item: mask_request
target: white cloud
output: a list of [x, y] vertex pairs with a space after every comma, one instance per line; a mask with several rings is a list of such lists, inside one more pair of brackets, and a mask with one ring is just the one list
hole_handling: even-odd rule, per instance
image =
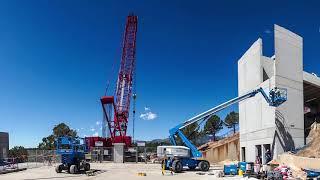
[[94, 128], [89, 129], [93, 132], [94, 130], [95, 132], [95, 128]]
[[155, 120], [153, 119], [157, 118], [157, 114], [153, 113], [150, 111], [151, 112], [146, 112], [141, 114], [140, 117], [141, 119], [146, 120]]
[[159, 116], [155, 113], [151, 112], [151, 108], [149, 107], [144, 107], [144, 111], [146, 112], [140, 114], [140, 118], [144, 120], [153, 120]]
[[98, 132], [94, 132], [96, 133], [92, 134], [92, 136], [98, 136]]
[[96, 121], [96, 125], [100, 125], [100, 121]]
[[273, 33], [272, 32], [271, 30], [267, 29], [264, 31], [264, 33], [269, 34]]

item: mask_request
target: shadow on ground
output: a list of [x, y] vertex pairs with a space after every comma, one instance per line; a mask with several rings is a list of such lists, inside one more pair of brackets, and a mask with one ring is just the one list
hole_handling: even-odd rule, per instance
[[94, 170], [90, 170], [92, 174], [88, 173], [89, 172], [83, 171], [83, 170], [76, 174], [72, 175], [67, 172], [63, 172], [59, 174], [66, 174], [66, 176], [62, 176], [46, 177], [40, 178], [24, 179], [25, 180], [38, 180], [55, 179], [66, 179], [70, 178], [71, 179], [76, 177], [80, 177], [84, 175], [93, 176], [106, 172], [108, 171], [104, 170], [100, 170], [92, 169]]

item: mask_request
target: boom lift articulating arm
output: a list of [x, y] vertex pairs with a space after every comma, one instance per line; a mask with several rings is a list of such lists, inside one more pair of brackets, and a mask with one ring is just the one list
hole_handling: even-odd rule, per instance
[[192, 124], [202, 120], [206, 120], [208, 119], [216, 113], [234, 104], [255, 96], [256, 95], [260, 93], [261, 93], [264, 98], [269, 105], [275, 107], [279, 106], [280, 105], [287, 100], [287, 93], [286, 89], [273, 88], [270, 92], [268, 96], [260, 86], [260, 88], [247, 93], [243, 95], [230, 100], [217, 106], [191, 118], [183, 123], [180, 124], [169, 130], [171, 143], [176, 146], [177, 145], [175, 137], [176, 135], [179, 136], [183, 143], [189, 148], [190, 148], [191, 154], [191, 158], [201, 158], [202, 154], [192, 142], [182, 133], [182, 129]]

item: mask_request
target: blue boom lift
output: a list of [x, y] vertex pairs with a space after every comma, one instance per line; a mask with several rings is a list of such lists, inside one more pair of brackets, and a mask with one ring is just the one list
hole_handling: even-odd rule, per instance
[[83, 139], [70, 137], [68, 136], [65, 136], [57, 138], [56, 143], [56, 154], [62, 155], [61, 156], [61, 163], [63, 164], [58, 165], [55, 169], [57, 173], [61, 173], [63, 169], [72, 174], [78, 173], [81, 169], [85, 169], [83, 170], [88, 171], [90, 170], [90, 164], [85, 161], [85, 153], [87, 153], [87, 148], [85, 144]]
[[[169, 130], [170, 136], [170, 142], [174, 145], [170, 147], [178, 147], [176, 141], [175, 137], [179, 136], [182, 141], [184, 145], [190, 149], [189, 157], [182, 157], [178, 155], [172, 154], [168, 155], [166, 159], [162, 162], [165, 169], [171, 169], [175, 172], [181, 172], [184, 166], [188, 166], [190, 169], [194, 169], [198, 166], [201, 171], [208, 171], [210, 166], [209, 162], [202, 159], [202, 154], [192, 142], [183, 134], [182, 129], [192, 124], [202, 120], [203, 121], [207, 120], [216, 113], [234, 104], [255, 96], [260, 93], [261, 93], [264, 98], [269, 105], [276, 107], [280, 105], [287, 100], [287, 93], [286, 89], [282, 89], [276, 88], [272, 89], [269, 93], [269, 95], [266, 94], [262, 88], [259, 88], [243, 95], [230, 100], [226, 102], [204, 112], [180, 124]], [[165, 151], [169, 146], [163, 149]]]

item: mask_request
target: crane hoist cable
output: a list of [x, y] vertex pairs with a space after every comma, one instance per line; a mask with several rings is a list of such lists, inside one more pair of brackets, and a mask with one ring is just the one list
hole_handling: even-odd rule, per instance
[[115, 69], [116, 59], [114, 58], [111, 69], [109, 76], [108, 80], [107, 78], [106, 88], [105, 86], [105, 91], [104, 95], [106, 96], [107, 95], [110, 84], [110, 79], [113, 79], [110, 77], [114, 77], [112, 76], [114, 73]]

